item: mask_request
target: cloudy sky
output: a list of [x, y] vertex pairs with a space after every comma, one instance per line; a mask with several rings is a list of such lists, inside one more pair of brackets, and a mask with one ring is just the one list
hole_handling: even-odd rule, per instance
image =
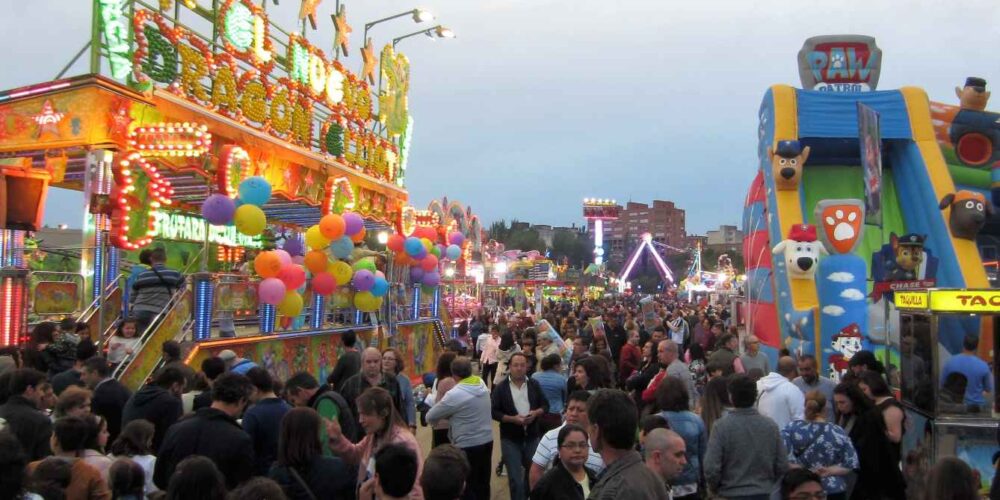
[[[924, 86], [933, 100], [955, 102], [953, 88], [971, 74], [999, 83], [1000, 4], [991, 0], [944, 2], [937, 0], [726, 0], [681, 2], [676, 0], [415, 0], [346, 1], [355, 47], [359, 46], [364, 22], [422, 6], [433, 10], [459, 38], [434, 42], [421, 36], [400, 43], [412, 61], [411, 109], [416, 123], [407, 184], [416, 207], [442, 195], [468, 203], [487, 222], [505, 217], [557, 225], [582, 222], [579, 204], [583, 197], [604, 197], [647, 202], [655, 198], [672, 200], [687, 211], [688, 231], [693, 234], [741, 219], [742, 201], [755, 169], [756, 112], [765, 89], [772, 83], [799, 84], [795, 57], [805, 38], [820, 34], [855, 33], [875, 36], [884, 53], [880, 89], [911, 85]], [[90, 2], [82, 0], [3, 0], [5, 14], [0, 17], [0, 40], [4, 45], [0, 89], [50, 80], [89, 37]], [[422, 27], [405, 18], [376, 26], [371, 33], [378, 45]], [[320, 7], [320, 30], [309, 35], [319, 46], [330, 47], [334, 0], [324, 0]], [[78, 199], [59, 195], [47, 211], [48, 223], [80, 224], [67, 208]], [[300, 2], [280, 0], [281, 5], [268, 7], [274, 21], [291, 27]], [[359, 70], [360, 56], [353, 47], [348, 66]]]

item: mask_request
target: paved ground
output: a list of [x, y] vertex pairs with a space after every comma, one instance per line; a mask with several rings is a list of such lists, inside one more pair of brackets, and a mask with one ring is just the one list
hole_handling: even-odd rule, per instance
[[[494, 472], [491, 475], [491, 500], [504, 500], [509, 499], [509, 492], [507, 476], [497, 477]], [[432, 433], [430, 427], [418, 426], [417, 434], [417, 438], [425, 457], [429, 453], [432, 448]], [[494, 422], [493, 429], [494, 441], [492, 466], [494, 471], [496, 466], [500, 461], [500, 441], [498, 424]]]

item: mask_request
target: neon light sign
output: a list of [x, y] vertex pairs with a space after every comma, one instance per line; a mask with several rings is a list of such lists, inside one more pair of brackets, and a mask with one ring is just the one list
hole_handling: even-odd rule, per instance
[[99, 0], [101, 22], [109, 56], [111, 71], [114, 78], [125, 78], [133, 68], [129, 57], [130, 49], [128, 41], [129, 35], [129, 27], [124, 12], [124, 0]]
[[115, 181], [115, 191], [112, 195], [115, 206], [112, 222], [112, 241], [116, 246], [129, 250], [136, 250], [149, 244], [156, 235], [155, 220], [161, 206], [171, 204], [172, 187], [140, 153], [134, 151], [127, 154], [113, 170]]
[[205, 219], [174, 212], [156, 212], [153, 225], [155, 234], [160, 238], [170, 240], [198, 242], [204, 242], [207, 237], [209, 243], [232, 247], [261, 248], [262, 244], [259, 238], [253, 238], [239, 233], [234, 226], [227, 226], [207, 225], [207, 233]]

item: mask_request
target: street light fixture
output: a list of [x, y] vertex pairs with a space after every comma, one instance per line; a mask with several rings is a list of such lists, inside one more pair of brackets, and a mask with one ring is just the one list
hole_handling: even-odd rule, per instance
[[393, 49], [401, 41], [405, 39], [423, 34], [433, 39], [436, 38], [455, 38], [456, 36], [452, 29], [439, 25], [432, 28], [418, 31], [395, 38], [392, 40]]
[[415, 23], [419, 23], [431, 21], [435, 18], [434, 14], [428, 10], [420, 8], [415, 8], [415, 9], [366, 23], [364, 29], [364, 36], [363, 40], [367, 40], [367, 33], [375, 25], [391, 20], [410, 15]]

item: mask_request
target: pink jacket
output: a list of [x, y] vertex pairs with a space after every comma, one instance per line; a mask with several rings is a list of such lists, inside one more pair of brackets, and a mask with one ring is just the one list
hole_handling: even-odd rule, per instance
[[[374, 457], [377, 448], [373, 448], [374, 436], [369, 434], [356, 444], [351, 443], [348, 439], [342, 438], [336, 443], [331, 443], [331, 451], [346, 462], [358, 466], [357, 484], [359, 488], [366, 478], [369, 459]], [[410, 500], [420, 500], [424, 498], [419, 483], [419, 479], [422, 473], [423, 457], [420, 447], [414, 435], [406, 427], [393, 426], [384, 442], [400, 444], [410, 449], [416, 454], [418, 465], [416, 480], [409, 496]]]

